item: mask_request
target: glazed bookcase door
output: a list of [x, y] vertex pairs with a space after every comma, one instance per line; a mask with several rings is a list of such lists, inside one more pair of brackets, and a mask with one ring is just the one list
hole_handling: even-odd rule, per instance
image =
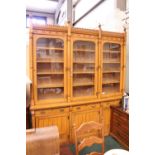
[[96, 75], [97, 77], [96, 68], [96, 64], [97, 58], [96, 60], [97, 55], [96, 54], [97, 48], [96, 43], [94, 40], [74, 39], [76, 40], [72, 40], [71, 57], [72, 61], [71, 68], [71, 99], [74, 100], [87, 99], [94, 98], [98, 97], [96, 95], [97, 87], [96, 85], [97, 81]]
[[51, 100], [56, 101], [62, 101], [66, 100], [65, 95], [66, 97], [66, 80], [65, 71], [66, 61], [65, 54], [66, 50], [65, 43], [65, 38], [54, 37], [42, 36], [35, 36], [34, 43], [34, 60], [35, 58], [34, 65], [34, 74], [35, 79], [34, 80], [35, 90], [34, 95], [35, 93], [35, 98], [38, 102], [36, 103], [45, 103], [50, 101], [51, 103]]
[[110, 42], [104, 42], [102, 46], [101, 57], [101, 83], [102, 87], [101, 90], [102, 96], [104, 96], [119, 95], [121, 91], [122, 88], [121, 83], [122, 73], [121, 69], [122, 63], [122, 47], [120, 43]]

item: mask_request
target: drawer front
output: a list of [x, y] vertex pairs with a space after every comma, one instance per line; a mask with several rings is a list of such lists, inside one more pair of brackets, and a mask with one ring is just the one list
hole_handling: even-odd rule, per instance
[[83, 105], [84, 106], [78, 106], [72, 107], [72, 111], [75, 112], [87, 110], [87, 106]]
[[100, 109], [100, 104], [90, 104], [92, 105], [87, 105], [87, 109], [90, 110], [95, 110]]
[[57, 109], [53, 109], [43, 110], [37, 111], [36, 110], [35, 115], [40, 115], [38, 116], [42, 115], [40, 116], [49, 115], [61, 115], [65, 113], [68, 113], [69, 112], [69, 108], [61, 108]]
[[103, 108], [109, 108], [111, 106], [119, 106], [119, 102], [121, 101], [111, 101], [109, 102], [103, 102], [102, 104]]
[[116, 101], [110, 102], [110, 105], [113, 106], [119, 106], [120, 100]]
[[114, 127], [111, 132], [122, 141], [128, 145], [129, 145], [129, 137], [128, 133], [124, 132], [123, 131], [116, 127]]
[[128, 121], [126, 122], [125, 123], [120, 120], [121, 119], [116, 118], [112, 120], [113, 124], [112, 122], [113, 127], [111, 128], [116, 127], [125, 132], [129, 132], [129, 126]]
[[118, 111], [113, 111], [112, 116], [113, 114], [113, 118], [117, 118], [120, 119], [121, 122], [124, 123], [128, 122], [128, 115], [125, 114]]

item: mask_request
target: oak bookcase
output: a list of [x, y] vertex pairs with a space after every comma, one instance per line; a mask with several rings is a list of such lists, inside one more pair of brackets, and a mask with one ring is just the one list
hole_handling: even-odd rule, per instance
[[61, 144], [71, 142], [73, 141], [73, 123], [75, 123], [77, 127], [82, 123], [86, 121], [93, 121], [101, 122], [102, 117], [104, 119], [105, 135], [109, 135], [110, 125], [110, 105], [118, 106], [122, 97], [124, 90], [125, 66], [125, 33], [121, 33], [102, 31], [101, 28], [94, 30], [78, 28], [74, 28], [69, 25], [67, 26], [32, 26], [30, 29], [30, 42], [29, 46], [30, 56], [30, 74], [32, 82], [31, 104], [30, 108], [32, 117], [32, 128], [43, 127], [51, 125], [57, 125], [59, 129]]

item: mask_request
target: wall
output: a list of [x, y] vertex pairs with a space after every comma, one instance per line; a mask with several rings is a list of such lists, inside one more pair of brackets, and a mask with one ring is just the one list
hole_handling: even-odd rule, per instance
[[75, 8], [75, 20], [77, 20], [79, 18], [85, 13], [93, 6], [99, 1], [101, 0], [90, 0], [88, 4], [88, 0], [81, 0], [77, 5]]
[[[127, 59], [126, 64], [126, 84], [125, 88], [126, 92], [130, 93], [129, 92], [129, 26], [128, 22], [129, 24], [129, 19], [127, 19], [126, 23], [127, 21], [126, 32], [126, 40], [127, 38], [126, 43], [126, 61]], [[129, 11], [129, 2], [130, 1], [126, 0], [126, 8], [127, 12]], [[127, 13], [127, 14], [126, 17], [129, 17], [129, 13]]]
[[36, 12], [30, 11], [26, 11], [27, 16], [28, 15], [35, 16], [42, 16], [47, 17], [47, 24], [49, 25], [53, 25], [54, 23], [54, 14], [46, 13]]
[[[116, 0], [105, 0], [104, 2], [100, 4], [97, 8], [90, 13], [75, 25], [75, 27], [81, 27], [85, 28], [98, 29], [98, 25], [101, 24], [103, 30], [112, 31], [123, 32], [122, 22], [121, 19], [123, 18], [124, 14], [123, 12], [116, 8], [117, 2], [116, 4]], [[86, 3], [86, 0], [81, 0], [83, 1], [80, 1], [75, 10], [76, 18], [74, 19], [80, 18], [78, 17], [80, 13], [78, 12], [86, 12], [83, 10], [87, 10], [86, 7], [88, 5], [84, 4]], [[91, 7], [92, 4], [91, 3], [89, 7]], [[93, 3], [94, 4], [98, 3], [97, 2]], [[88, 4], [88, 1], [87, 2]]]

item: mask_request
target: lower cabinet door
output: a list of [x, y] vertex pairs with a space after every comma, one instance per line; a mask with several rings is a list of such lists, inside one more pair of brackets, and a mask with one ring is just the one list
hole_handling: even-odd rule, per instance
[[60, 115], [58, 116], [37, 116], [36, 119], [36, 127], [44, 127], [52, 125], [56, 125], [58, 127], [60, 140], [60, 144], [68, 143], [69, 141], [69, 116], [65, 115], [60, 116]]
[[116, 106], [118, 106], [120, 101], [118, 100], [119, 101], [114, 101], [106, 102], [102, 103], [103, 111], [104, 125], [105, 129], [104, 127], [104, 132], [105, 136], [109, 135], [110, 131], [110, 124], [111, 112], [110, 107], [111, 105]]
[[[78, 109], [75, 113], [75, 110], [72, 114], [71, 121], [72, 128], [71, 129], [71, 142], [74, 143], [74, 131], [73, 126], [75, 123], [76, 127], [77, 129], [82, 123], [91, 121], [100, 122], [100, 112], [99, 108], [95, 109], [91, 110], [93, 109], [89, 109], [89, 107], [86, 107], [85, 111], [84, 108], [81, 106], [79, 109], [79, 112]], [[99, 133], [92, 132], [94, 133], [89, 133], [89, 135], [95, 135]], [[88, 135], [84, 135], [82, 136], [81, 137], [82, 138], [86, 136]], [[81, 109], [83, 110], [80, 111], [80, 109]], [[80, 137], [78, 138], [80, 139]]]
[[103, 103], [103, 112], [104, 126], [104, 134], [105, 136], [109, 135], [110, 127], [110, 104], [108, 103]]

